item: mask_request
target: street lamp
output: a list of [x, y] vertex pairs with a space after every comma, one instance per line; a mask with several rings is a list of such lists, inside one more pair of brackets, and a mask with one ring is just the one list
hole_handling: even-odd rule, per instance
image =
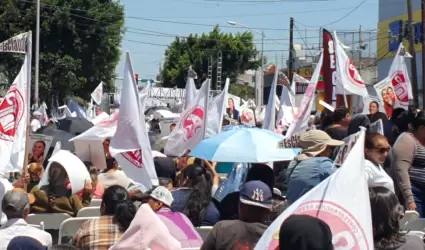
[[[265, 38], [264, 32], [259, 30], [253, 29], [247, 26], [237, 22], [231, 21], [227, 21], [227, 23], [233, 26], [237, 26], [245, 28], [251, 31], [261, 35], [262, 38], [261, 43], [261, 62], [260, 60], [261, 66], [261, 81], [260, 85], [256, 80], [256, 87], [255, 85], [256, 90], [256, 94], [257, 106], [262, 106], [263, 98], [263, 83], [264, 79], [263, 74], [263, 62], [264, 42], [264, 36]], [[260, 89], [258, 94], [257, 95], [257, 90]]]

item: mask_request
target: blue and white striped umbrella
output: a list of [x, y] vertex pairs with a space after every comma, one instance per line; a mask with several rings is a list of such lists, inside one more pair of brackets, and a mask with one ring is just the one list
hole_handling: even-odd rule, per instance
[[262, 163], [278, 161], [286, 161], [291, 160], [299, 153], [300, 149], [279, 149], [277, 144], [284, 139], [284, 136], [267, 130], [256, 128], [241, 128], [224, 132], [204, 140], [199, 143], [195, 148], [191, 150], [190, 156], [196, 157], [202, 159], [218, 162]]

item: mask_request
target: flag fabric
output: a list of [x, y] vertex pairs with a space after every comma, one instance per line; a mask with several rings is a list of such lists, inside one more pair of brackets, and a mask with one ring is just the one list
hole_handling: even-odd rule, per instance
[[154, 185], [158, 185], [158, 180], [153, 161], [149, 138], [147, 134], [144, 116], [144, 107], [141, 103], [141, 101], [145, 103], [147, 96], [145, 91], [140, 99], [137, 89], [137, 84], [135, 79], [130, 55], [127, 51], [121, 93], [120, 108], [117, 119], [117, 124], [116, 131], [110, 142], [110, 153], [114, 156], [125, 173], [135, 181], [143, 185], [149, 189]]
[[397, 53], [392, 63], [388, 76], [391, 82], [391, 87], [387, 88], [389, 98], [394, 99], [393, 104], [394, 108], [402, 108], [407, 110], [409, 105], [409, 100], [413, 99], [412, 89], [408, 71], [406, 66], [405, 57], [411, 57], [409, 53], [406, 52], [402, 42], [400, 44]]
[[223, 91], [218, 95], [216, 96], [209, 102], [207, 116], [206, 138], [213, 136], [221, 132], [222, 124], [224, 115], [226, 111], [226, 105], [228, 98], [228, 90], [230, 81], [227, 77], [226, 82]]
[[196, 98], [190, 103], [188, 103], [187, 108], [182, 112], [181, 117], [175, 128], [169, 136], [165, 149], [165, 155], [179, 156], [183, 155], [188, 150], [190, 150], [203, 140], [205, 136], [207, 111], [208, 107], [209, 89], [210, 81], [208, 78], [202, 85]]
[[375, 122], [370, 125], [370, 132], [373, 132], [378, 133], [382, 135], [384, 135], [384, 128], [383, 124], [382, 119], [379, 119], [379, 120]]
[[256, 246], [254, 250], [273, 250], [278, 249], [279, 243], [278, 235], [281, 224], [291, 215], [296, 214], [308, 215], [316, 217], [322, 220], [328, 224], [332, 232], [333, 237], [332, 242], [335, 249], [373, 250], [374, 246], [371, 213], [367, 181], [365, 177], [364, 149], [365, 131], [363, 130], [357, 142], [344, 163], [337, 171], [303, 196], [286, 209], [268, 228], [262, 236]]
[[0, 173], [21, 171], [23, 167], [25, 158], [26, 137], [26, 133], [29, 120], [29, 111], [30, 95], [29, 95], [31, 80], [31, 48], [31, 42], [32, 40], [31, 31], [11, 38], [0, 44], [0, 52], [26, 53], [23, 64], [17, 76], [4, 97], [0, 103]]
[[335, 78], [336, 64], [335, 45], [334, 40], [331, 33], [327, 30], [323, 28], [323, 45], [322, 43], [324, 56], [322, 69], [317, 88], [325, 90], [324, 91], [325, 98], [324, 101], [330, 104], [334, 107], [336, 107], [336, 90], [337, 92], [336, 86], [337, 82]]
[[278, 75], [279, 70], [275, 70], [274, 78], [270, 91], [268, 101], [265, 112], [265, 115], [263, 121], [262, 128], [267, 130], [274, 131], [275, 129], [276, 109], [276, 88], [278, 80], [279, 74]]
[[41, 115], [39, 120], [41, 125], [44, 126], [48, 124], [49, 120], [49, 118], [47, 114], [47, 106], [45, 102], [43, 102], [39, 109], [38, 110], [38, 111]]
[[101, 82], [100, 83], [91, 94], [91, 97], [94, 102], [98, 105], [102, 104], [101, 103], [102, 98], [103, 94], [103, 84], [105, 83]]
[[[311, 110], [314, 103], [313, 101], [316, 88], [319, 78], [323, 60], [323, 52], [321, 55], [311, 79], [306, 89], [304, 96], [295, 116], [294, 119], [288, 129], [286, 136], [288, 138], [297, 133], [303, 132], [303, 131], [307, 130], [308, 126], [308, 121], [310, 117]], [[304, 79], [303, 81], [308, 81]]]
[[73, 98], [70, 98], [67, 105], [71, 113], [74, 113], [75, 111], [76, 117], [80, 117], [88, 119], [85, 111]]
[[287, 79], [285, 80], [282, 88], [282, 92], [280, 98], [280, 105], [278, 114], [276, 122], [276, 126], [280, 129], [282, 129], [285, 127], [290, 125], [294, 119], [294, 115], [295, 115], [294, 111], [295, 99], [294, 93], [295, 93], [294, 89], [295, 85], [295, 79], [298, 79], [298, 75], [294, 72], [293, 80], [292, 84], [289, 84], [289, 80], [286, 75], [285, 76], [282, 72], [278, 73], [283, 76], [278, 76]]
[[109, 116], [105, 113], [103, 113], [101, 120], [97, 121], [94, 125], [94, 126], [77, 136], [71, 139], [70, 140], [70, 141], [79, 140], [103, 140], [108, 138], [112, 138], [115, 134], [117, 129], [117, 124], [119, 111], [115, 112]]
[[348, 57], [344, 50], [344, 46], [338, 39], [336, 32], [334, 32], [336, 61], [337, 65], [336, 70], [337, 80], [348, 93], [346, 94], [354, 94], [359, 95], [364, 97], [368, 95], [365, 83], [361, 77], [352, 61]]
[[185, 95], [183, 107], [183, 110], [185, 110], [192, 101], [195, 100], [195, 99], [199, 92], [200, 91], [196, 89], [196, 86], [193, 78], [189, 77], [188, 76], [187, 82], [185, 88]]

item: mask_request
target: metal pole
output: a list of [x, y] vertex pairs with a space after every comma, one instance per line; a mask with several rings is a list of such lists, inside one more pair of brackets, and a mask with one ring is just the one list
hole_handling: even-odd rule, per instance
[[35, 58], [35, 77], [34, 96], [34, 110], [38, 109], [39, 95], [39, 57], [40, 37], [40, 0], [37, 0], [37, 4], [36, 9], [37, 7], [36, 20], [36, 39]]
[[[422, 95], [423, 93], [422, 100], [422, 104], [424, 110], [425, 108], [425, 68], [425, 32], [422, 32]], [[425, 0], [422, 0], [421, 2], [422, 20], [422, 26], [424, 26], [425, 24]]]
[[[261, 77], [260, 86], [259, 95], [260, 101], [259, 99], [259, 104], [260, 108], [262, 106], [264, 101], [263, 96], [264, 77], [264, 71], [263, 67], [264, 61], [263, 63], [264, 53], [264, 40], [265, 34], [264, 36], [264, 31], [261, 31], [262, 40], [261, 45]], [[258, 108], [258, 105], [257, 106]]]
[[290, 83], [292, 83], [293, 75], [293, 64], [294, 60], [293, 56], [293, 35], [294, 23], [294, 19], [292, 16], [290, 19], [290, 42], [289, 40], [290, 44], [289, 46], [290, 48], [289, 55], [288, 72], [288, 76]]
[[410, 49], [410, 54], [412, 55], [411, 68], [411, 74], [413, 98], [414, 98], [413, 103], [416, 109], [419, 105], [418, 100], [418, 93], [417, 74], [416, 55], [414, 39], [413, 25], [412, 4], [412, 0], [407, 0], [408, 18], [408, 30], [409, 30], [408, 34]]

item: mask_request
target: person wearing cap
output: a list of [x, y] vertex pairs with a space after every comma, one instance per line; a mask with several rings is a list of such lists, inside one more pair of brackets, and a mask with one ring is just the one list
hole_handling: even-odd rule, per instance
[[0, 227], [0, 249], [6, 249], [10, 241], [17, 236], [27, 236], [37, 240], [43, 245], [47, 247], [51, 247], [52, 243], [52, 236], [48, 233], [42, 230], [36, 228], [26, 223], [26, 219], [30, 211], [30, 204], [35, 201], [32, 195], [28, 194], [22, 189], [15, 188], [4, 195], [2, 203], [2, 209], [3, 213], [8, 217], [8, 221]]
[[239, 219], [235, 220], [229, 220], [221, 221], [216, 224], [203, 244], [201, 248], [203, 250], [211, 250], [218, 249], [222, 250], [245, 249], [253, 249], [260, 238], [268, 227], [265, 223], [272, 208], [272, 192], [267, 184], [260, 181], [247, 181], [242, 187], [240, 191], [239, 202]]
[[162, 186], [159, 186], [152, 190], [147, 198], [147, 202], [156, 214], [167, 227], [169, 230], [171, 235], [180, 242], [183, 248], [200, 248], [203, 242], [202, 238], [196, 230], [191, 222], [183, 213], [171, 211], [170, 207], [174, 199], [170, 191], [166, 188]]
[[312, 130], [301, 134], [299, 144], [302, 150], [300, 154], [295, 157], [290, 163], [287, 171], [288, 189], [286, 197], [287, 197], [289, 204], [294, 202], [324, 180], [333, 173], [336, 169], [333, 164], [333, 162], [330, 158], [335, 147], [343, 146], [344, 142], [342, 141], [332, 139], [326, 132], [319, 130]]
[[40, 117], [42, 115], [39, 111], [35, 111], [32, 116], [30, 124], [32, 132], [36, 132], [37, 130], [41, 128]]

